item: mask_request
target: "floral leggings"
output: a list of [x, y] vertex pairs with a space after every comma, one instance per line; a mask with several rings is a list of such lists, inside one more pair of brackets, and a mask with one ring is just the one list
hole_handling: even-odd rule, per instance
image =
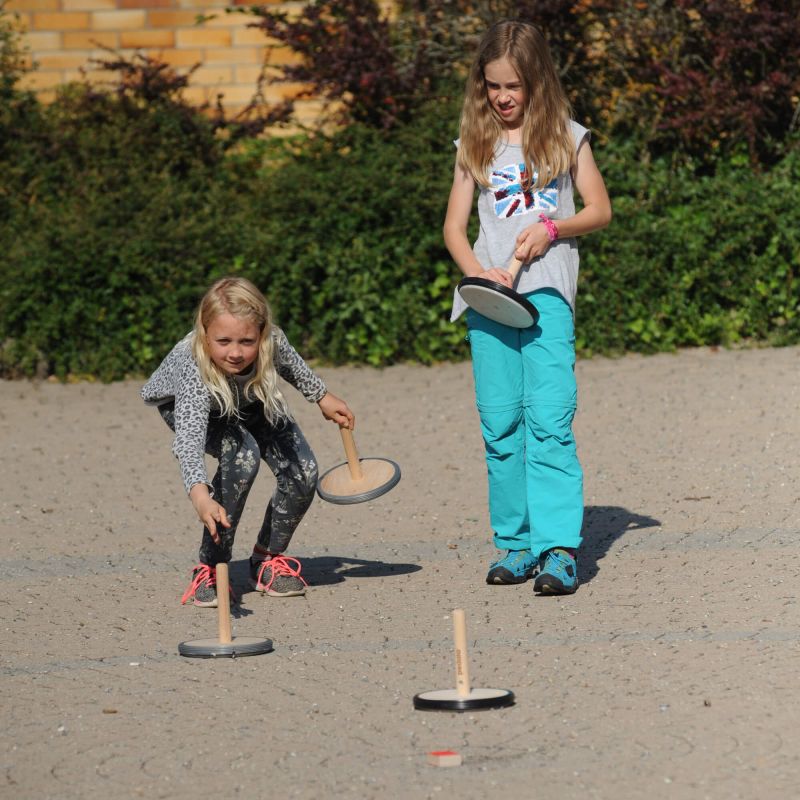
[[[313, 500], [318, 474], [318, 467], [313, 453], [298, 425], [291, 419], [271, 426], [264, 417], [262, 404], [257, 403], [240, 410], [240, 418], [233, 419], [212, 414], [209, 418], [206, 439], [206, 452], [219, 461], [218, 469], [212, 481], [213, 497], [225, 508], [231, 527], [218, 526], [221, 545], [214, 542], [208, 529], [204, 527], [199, 553], [200, 562], [211, 566], [230, 561], [236, 530], [250, 490], [255, 480], [262, 458], [276, 477], [276, 488], [268, 504], [256, 544], [272, 553], [284, 552], [303, 516]], [[162, 418], [174, 431], [174, 405], [168, 404], [159, 408]]]

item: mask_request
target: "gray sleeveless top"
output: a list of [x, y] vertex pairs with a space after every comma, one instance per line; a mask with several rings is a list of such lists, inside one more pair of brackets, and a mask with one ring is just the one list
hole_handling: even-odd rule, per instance
[[[541, 212], [555, 221], [575, 215], [573, 180], [569, 173], [561, 174], [542, 189], [523, 191], [524, 157], [521, 146], [499, 143], [490, 170], [490, 187], [481, 187], [478, 200], [479, 234], [473, 248], [475, 256], [484, 268], [505, 267], [511, 262], [515, 248], [516, 238], [523, 229], [539, 221], [538, 217]], [[521, 293], [547, 288], [555, 289], [564, 297], [574, 314], [579, 264], [577, 242], [575, 238], [558, 240], [541, 256], [524, 265], [520, 271], [514, 288]], [[574, 139], [576, 152], [582, 142], [590, 136], [589, 130], [571, 120], [570, 124]], [[456, 289], [450, 321], [456, 321], [467, 307]]]

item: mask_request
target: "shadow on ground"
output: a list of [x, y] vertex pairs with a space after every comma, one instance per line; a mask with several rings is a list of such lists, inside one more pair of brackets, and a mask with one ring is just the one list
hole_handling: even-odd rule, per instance
[[660, 521], [649, 516], [638, 514], [618, 506], [586, 506], [584, 514], [583, 543], [579, 553], [579, 577], [582, 584], [590, 582], [599, 572], [598, 562], [603, 559], [614, 542], [629, 531], [660, 526]]
[[[311, 586], [320, 586], [338, 584], [348, 579], [359, 578], [373, 578], [407, 574], [419, 571], [422, 567], [417, 564], [382, 562], [347, 557], [327, 556], [302, 558], [302, 575]], [[252, 591], [249, 584], [249, 563], [247, 559], [230, 562], [231, 582], [239, 593], [245, 594]]]

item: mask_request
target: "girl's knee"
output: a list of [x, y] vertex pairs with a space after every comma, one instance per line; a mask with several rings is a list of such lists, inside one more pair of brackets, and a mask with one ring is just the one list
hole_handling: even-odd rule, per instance
[[500, 411], [492, 411], [480, 410], [480, 420], [483, 437], [486, 443], [500, 442], [511, 437], [517, 433], [523, 420], [522, 408], [513, 408]]
[[312, 459], [301, 464], [294, 477], [294, 482], [300, 494], [305, 496], [313, 497], [316, 489], [319, 474], [317, 462]]
[[526, 408], [526, 426], [529, 432], [539, 441], [549, 441], [556, 445], [570, 445], [574, 443], [574, 438], [572, 430], [572, 426], [576, 409], [572, 406], [539, 406]]
[[285, 497], [290, 498], [295, 504], [307, 506], [312, 500], [316, 490], [318, 475], [318, 468], [315, 460], [303, 460], [295, 462], [283, 462], [275, 473], [279, 490]]

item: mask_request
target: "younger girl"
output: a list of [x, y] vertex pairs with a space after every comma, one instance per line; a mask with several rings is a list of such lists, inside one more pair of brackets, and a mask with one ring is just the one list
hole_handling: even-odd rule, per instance
[[[279, 375], [319, 406], [324, 417], [348, 428], [354, 427], [354, 416], [345, 402], [327, 391], [326, 386], [291, 346], [283, 332], [272, 324], [270, 308], [260, 291], [246, 279], [231, 277], [218, 280], [207, 292], [199, 305], [193, 331], [176, 344], [140, 392], [145, 402], [156, 407], [175, 435], [173, 453], [178, 458], [185, 488], [204, 527], [197, 565], [181, 602], [192, 599], [196, 606], [217, 607], [215, 564], [231, 560], [234, 536], [262, 458], [276, 476], [277, 486], [270, 501], [250, 561], [250, 579], [255, 590], [282, 597], [305, 594], [300, 561], [283, 555], [295, 530], [313, 498], [317, 477], [316, 460], [298, 425], [293, 420], [277, 384]], [[208, 483], [204, 452], [217, 458], [220, 466], [212, 482]]]
[[[578, 587], [576, 552], [580, 544], [583, 509], [582, 473], [571, 428], [577, 401], [573, 323], [578, 272], [577, 236], [605, 227], [612, 219], [609, 199], [589, 145], [589, 131], [570, 119], [569, 105], [543, 37], [533, 25], [509, 20], [494, 25], [483, 37], [467, 81], [455, 170], [444, 228], [445, 243], [462, 272], [512, 287], [513, 280], [506, 268], [515, 256], [523, 263], [514, 288], [536, 306], [540, 315], [537, 326], [522, 330], [496, 323], [470, 309], [467, 317], [477, 403], [485, 446], [489, 486], [489, 510], [495, 545], [508, 553], [488, 569], [488, 584], [524, 583], [539, 568], [533, 590], [544, 593], [573, 593]], [[476, 184], [478, 188], [479, 234], [473, 250], [466, 235]], [[467, 308], [457, 291], [451, 320], [457, 319]], [[582, 197], [583, 209], [575, 213], [573, 185]]]

